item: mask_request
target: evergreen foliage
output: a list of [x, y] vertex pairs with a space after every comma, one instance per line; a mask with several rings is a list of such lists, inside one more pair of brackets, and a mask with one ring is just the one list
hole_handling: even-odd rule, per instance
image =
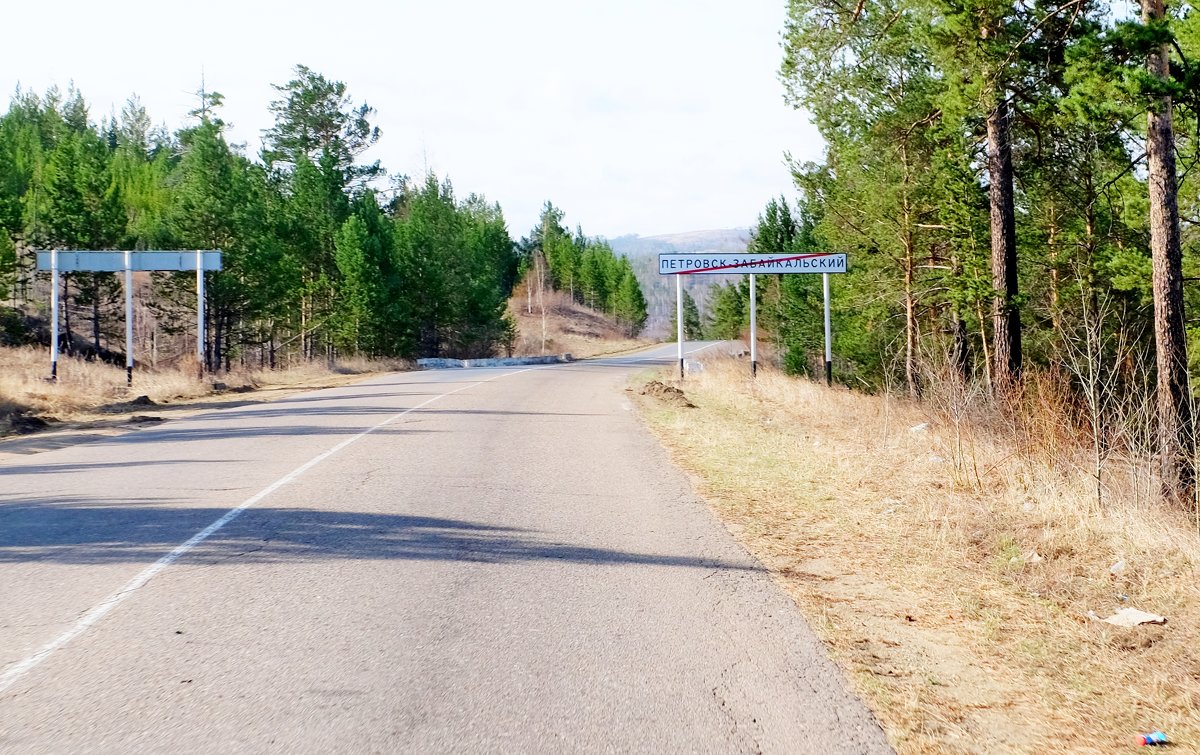
[[[688, 291], [683, 289], [683, 312], [684, 340], [703, 340], [705, 331], [701, 315], [696, 301]], [[675, 311], [671, 317], [669, 333], [673, 337], [678, 331], [678, 321]]]
[[570, 295], [573, 300], [617, 319], [629, 336], [634, 337], [641, 333], [648, 317], [647, 302], [628, 259], [624, 256], [617, 256], [607, 241], [587, 237], [579, 226], [573, 236], [562, 226], [563, 212], [548, 201], [544, 206], [540, 222], [519, 245], [522, 254], [521, 267], [534, 275], [531, 285], [538, 286], [544, 270], [545, 284]]
[[[627, 262], [614, 256], [607, 244], [561, 228], [562, 213], [550, 205], [539, 229], [519, 248], [510, 236], [501, 208], [475, 193], [458, 200], [448, 178], [397, 179], [385, 201], [372, 186], [385, 174], [381, 165], [364, 158], [380, 136], [371, 106], [354, 103], [345, 84], [298, 65], [293, 79], [275, 87], [280, 97], [270, 105], [276, 124], [265, 132], [262, 160], [252, 159], [226, 140], [221, 94], [202, 89], [190, 124], [172, 133], [157, 128], [136, 96], [114, 117], [94, 124], [80, 92], [17, 93], [0, 119], [0, 291], [4, 342], [27, 340], [23, 317], [45, 307], [44, 277], [33, 277], [33, 250], [40, 248], [117, 249], [222, 249], [224, 270], [206, 274], [206, 360], [208, 369], [228, 369], [236, 362], [267, 364], [348, 354], [384, 357], [482, 357], [511, 350], [517, 338], [515, 321], [506, 315], [506, 301], [535, 254], [546, 263], [549, 280], [582, 302], [620, 318], [632, 332], [645, 324], [645, 303]], [[105, 341], [122, 342], [121, 280], [117, 275], [63, 275], [63, 326], [71, 349], [81, 316], [92, 328], [77, 344], [99, 354]], [[149, 303], [165, 335], [195, 336], [195, 273], [155, 273]]]
[[[789, 101], [810, 110], [828, 146], [823, 162], [793, 165], [803, 197], [796, 223], [799, 250], [849, 252], [852, 272], [833, 278], [838, 322], [835, 352], [840, 370], [873, 386], [897, 381], [919, 390], [921, 364], [951, 364], [965, 374], [991, 374], [992, 304], [1004, 296], [991, 277], [986, 120], [1001, 101], [1012, 110], [1010, 143], [1017, 184], [1015, 195], [1020, 308], [1026, 358], [1044, 366], [1060, 362], [1071, 323], [1102, 294], [1112, 293], [1122, 305], [1111, 309], [1106, 326], [1132, 336], [1124, 342], [1140, 345], [1133, 357], [1144, 358], [1152, 311], [1142, 128], [1134, 116], [1147, 108], [1144, 36], [1182, 35], [1196, 23], [1190, 14], [1155, 29], [1135, 23], [1112, 24], [1104, 4], [1093, 2], [1012, 5], [985, 0], [954, 4], [936, 0], [896, 0], [850, 7], [826, 0], [791, 0], [782, 71]], [[814, 300], [812, 291], [782, 296], [783, 300]], [[1194, 91], [1181, 72], [1176, 91]], [[770, 204], [759, 224], [775, 225]], [[804, 337], [783, 336], [789, 347]]]
[[[1078, 390], [1102, 373], [1109, 389], [1088, 399], [1096, 422], [1108, 422], [1115, 408], [1141, 402], [1147, 376], [1157, 376], [1157, 447], [1166, 495], [1186, 500], [1193, 488], [1194, 438], [1186, 352], [1195, 353], [1200, 330], [1182, 315], [1200, 292], [1191, 284], [1197, 264], [1196, 162], [1198, 157], [1200, 18], [1188, 4], [1165, 13], [1162, 2], [1144, 0], [1141, 21], [1113, 19], [1121, 9], [1096, 1], [1006, 3], [999, 0], [892, 0], [844, 5], [836, 0], [790, 0], [782, 70], [788, 101], [809, 111], [827, 144], [823, 161], [792, 166], [803, 198], [800, 208], [803, 249], [849, 252], [852, 272], [834, 278], [836, 371], [870, 387], [900, 384], [919, 397], [928, 374], [982, 379], [1003, 402], [1018, 398], [1023, 363], [1076, 375]], [[789, 350], [804, 338], [794, 334], [782, 336]], [[1084, 330], [1092, 334], [1083, 348], [1078, 340]]]
[[717, 340], [731, 340], [741, 338], [746, 322], [745, 312], [748, 311], [748, 288], [745, 292], [741, 287], [732, 283], [727, 283], [717, 288], [710, 296], [713, 303], [711, 316], [707, 330], [708, 337]]

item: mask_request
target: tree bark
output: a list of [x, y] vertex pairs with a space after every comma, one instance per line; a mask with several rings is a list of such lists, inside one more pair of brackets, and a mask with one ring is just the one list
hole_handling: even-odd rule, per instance
[[[1148, 120], [1147, 144], [1151, 242], [1157, 379], [1157, 433], [1160, 472], [1165, 499], [1180, 503], [1189, 503], [1194, 493], [1195, 473], [1193, 465], [1194, 433], [1188, 379], [1184, 318], [1180, 228], [1177, 200], [1177, 183], [1171, 97], [1163, 96], [1152, 100]], [[1166, 44], [1147, 58], [1147, 69], [1154, 76], [1165, 80], [1169, 75], [1169, 49]], [[1164, 0], [1143, 0], [1143, 22], [1164, 18]]]
[[226, 373], [230, 367], [228, 367], [225, 342], [225, 335], [226, 327], [225, 322], [227, 318], [224, 310], [218, 310], [214, 312], [214, 344], [213, 348], [214, 356], [213, 363], [214, 371], [220, 370], [224, 364]]
[[71, 322], [70, 291], [70, 281], [71, 277], [69, 273], [62, 274], [62, 285], [61, 304], [63, 312], [63, 326], [65, 334], [65, 347], [64, 351], [69, 355], [74, 355], [74, 345]]
[[101, 343], [100, 303], [99, 299], [100, 293], [100, 288], [93, 273], [92, 292], [92, 337], [94, 350], [97, 358], [99, 358], [102, 348]]
[[1014, 181], [1009, 126], [1009, 107], [1001, 92], [1000, 100], [987, 118], [989, 191], [992, 274], [994, 294], [992, 311], [993, 327], [993, 388], [1002, 395], [1012, 390], [1020, 377], [1022, 362], [1021, 331], [1020, 315], [1015, 300], [1018, 294], [1017, 261], [1013, 188]]

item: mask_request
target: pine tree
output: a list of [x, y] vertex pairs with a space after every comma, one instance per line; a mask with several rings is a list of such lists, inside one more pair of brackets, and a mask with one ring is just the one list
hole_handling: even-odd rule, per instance
[[707, 332], [708, 337], [717, 340], [731, 340], [741, 338], [743, 330], [746, 325], [744, 313], [747, 309], [747, 302], [740, 287], [730, 282], [716, 288], [715, 294], [709, 294], [712, 302], [712, 319]]
[[338, 317], [335, 329], [338, 345], [345, 351], [352, 353], [371, 352], [370, 343], [371, 339], [366, 333], [372, 329], [373, 306], [382, 298], [377, 290], [381, 282], [378, 268], [373, 269], [368, 261], [366, 248], [370, 242], [365, 225], [359, 217], [351, 216], [342, 226], [335, 238], [335, 260], [340, 275], [338, 293]]
[[[1150, 247], [1153, 264], [1157, 381], [1158, 437], [1161, 475], [1165, 494], [1171, 499], [1192, 504], [1196, 481], [1194, 419], [1191, 408], [1183, 303], [1183, 279], [1172, 98], [1168, 90], [1151, 99], [1148, 115], [1147, 136]], [[1165, 39], [1147, 55], [1146, 66], [1151, 77], [1163, 85], [1170, 80], [1170, 39]], [[1142, 22], [1149, 26], [1162, 24], [1166, 17], [1164, 0], [1142, 0]]]
[[17, 263], [16, 248], [7, 230], [0, 228], [0, 300], [5, 300], [9, 298], [15, 280]]
[[282, 85], [273, 86], [284, 98], [271, 102], [270, 109], [276, 118], [274, 126], [265, 133], [266, 148], [263, 154], [268, 163], [297, 166], [302, 158], [320, 167], [342, 187], [359, 186], [383, 173], [379, 162], [361, 165], [356, 162], [361, 155], [377, 142], [381, 135], [380, 129], [369, 122], [375, 111], [367, 104], [353, 105], [346, 83], [331, 80], [303, 65], [296, 65], [295, 78]]
[[[264, 203], [264, 175], [231, 150], [222, 133], [220, 120], [206, 117], [198, 126], [181, 134], [185, 152], [173, 177], [176, 186], [166, 215], [172, 238], [184, 248], [223, 251], [223, 270], [208, 274], [206, 289], [207, 324], [205, 360], [207, 369], [229, 368], [240, 346], [265, 341], [258, 320], [281, 295], [280, 279], [286, 279], [277, 246], [270, 242]], [[160, 294], [177, 302], [176, 307], [188, 307], [194, 295], [194, 273], [160, 275]]]
[[[683, 312], [684, 334], [685, 340], [701, 340], [704, 336], [703, 322], [696, 301], [688, 291], [683, 289]], [[672, 309], [669, 332], [673, 338], [678, 331], [678, 322], [675, 311]]]
[[[58, 142], [47, 163], [43, 212], [44, 229], [49, 242], [61, 248], [85, 250], [112, 249], [124, 233], [124, 214], [119, 190], [109, 174], [107, 148], [96, 133], [88, 128], [81, 98], [76, 97], [73, 102], [72, 120], [85, 119], [81, 131], [77, 123]], [[90, 310], [92, 352], [98, 354], [103, 350], [104, 315], [120, 298], [120, 283], [115, 276], [105, 273], [76, 273], [64, 276], [64, 304], [69, 308], [73, 302]], [[72, 351], [70, 318], [63, 320], [67, 331], [67, 350]], [[76, 283], [76, 293], [71, 295], [70, 284]]]
[[625, 326], [627, 334], [631, 337], [635, 337], [640, 334], [645, 325], [648, 315], [646, 301], [631, 267], [625, 257], [619, 259], [620, 278], [614, 292], [612, 310], [615, 317]]

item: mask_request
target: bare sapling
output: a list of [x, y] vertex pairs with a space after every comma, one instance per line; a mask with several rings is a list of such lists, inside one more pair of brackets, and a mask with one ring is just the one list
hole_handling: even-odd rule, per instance
[[[1122, 396], [1121, 364], [1131, 348], [1124, 327], [1108, 328], [1105, 324], [1120, 318], [1114, 318], [1116, 305], [1108, 291], [1083, 298], [1081, 306], [1077, 308], [1078, 318], [1072, 325], [1064, 323], [1065, 337], [1061, 341], [1061, 357], [1063, 366], [1071, 375], [1077, 384], [1084, 409], [1086, 427], [1090, 448], [1090, 474], [1094, 484], [1094, 506], [1096, 512], [1102, 511], [1104, 503], [1104, 472], [1106, 459], [1111, 450], [1115, 424], [1113, 420]], [[1082, 277], [1079, 281], [1081, 289], [1087, 287]]]

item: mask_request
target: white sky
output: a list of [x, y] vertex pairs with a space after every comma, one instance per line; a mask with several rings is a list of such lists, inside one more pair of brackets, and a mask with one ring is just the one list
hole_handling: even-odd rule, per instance
[[15, 2], [4, 9], [5, 38], [0, 48], [0, 92], [76, 84], [90, 104], [93, 121], [117, 111], [131, 93], [139, 95], [156, 124], [184, 125], [203, 71], [209, 89], [224, 93], [231, 141], [248, 143], [248, 154], [257, 155], [261, 131], [272, 123], [267, 104], [277, 96], [270, 84], [288, 81], [297, 62], [347, 84], [352, 98], [375, 106], [383, 137], [370, 154], [394, 174], [423, 175], [428, 168], [451, 178], [460, 197], [475, 191], [501, 203], [513, 236], [527, 234], [547, 198], [566, 211], [566, 221], [592, 235], [653, 234], [752, 225], [769, 197], [793, 193], [783, 154], [817, 160], [822, 143], [804, 114], [785, 106], [777, 75], [785, 0], [507, 0], [406, 0], [187, 2], [132, 0], [104, 3], [67, 0], [55, 3]]

